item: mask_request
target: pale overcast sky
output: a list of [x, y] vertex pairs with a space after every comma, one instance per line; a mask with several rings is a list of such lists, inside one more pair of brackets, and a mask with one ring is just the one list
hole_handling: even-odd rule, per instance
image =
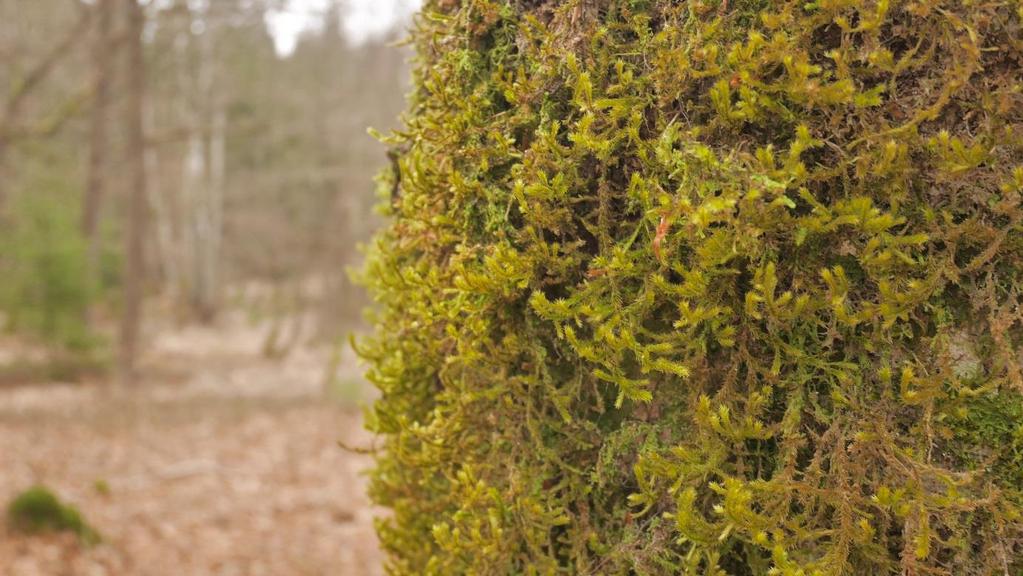
[[[345, 16], [344, 27], [349, 39], [358, 43], [368, 38], [385, 32], [396, 23], [404, 20], [421, 5], [420, 0], [345, 0], [343, 4]], [[283, 55], [291, 54], [300, 33], [320, 23], [322, 14], [329, 4], [329, 0], [288, 0], [284, 9], [272, 13], [267, 19], [268, 26], [276, 41], [278, 52]]]

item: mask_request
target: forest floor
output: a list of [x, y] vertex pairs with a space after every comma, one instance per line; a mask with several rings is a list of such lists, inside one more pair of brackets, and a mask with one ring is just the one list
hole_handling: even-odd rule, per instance
[[367, 447], [373, 440], [362, 428], [358, 403], [365, 390], [353, 357], [344, 356], [338, 377], [331, 386], [324, 383], [330, 352], [325, 348], [297, 349], [284, 359], [270, 360], [260, 354], [264, 333], [238, 317], [211, 327], [151, 329], [141, 382], [130, 390], [103, 382], [70, 385], [54, 383], [0, 388], [0, 505], [5, 506], [18, 493], [35, 484], [45, 485], [81, 511], [84, 518], [102, 534], [102, 544], [85, 547], [72, 535], [23, 536], [0, 521], [0, 576], [196, 575], [283, 576], [319, 575], [359, 576], [381, 574], [381, 560], [372, 525], [374, 511], [364, 498], [367, 457], [344, 451], [337, 443]]

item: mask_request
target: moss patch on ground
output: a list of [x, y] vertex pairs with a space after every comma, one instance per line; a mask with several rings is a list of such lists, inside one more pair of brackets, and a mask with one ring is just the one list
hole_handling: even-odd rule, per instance
[[84, 520], [79, 510], [73, 506], [63, 502], [49, 489], [43, 486], [34, 486], [16, 496], [8, 505], [8, 520], [13, 530], [32, 535], [50, 532], [70, 532], [76, 534], [83, 543], [90, 545], [98, 544], [101, 540], [100, 534]]

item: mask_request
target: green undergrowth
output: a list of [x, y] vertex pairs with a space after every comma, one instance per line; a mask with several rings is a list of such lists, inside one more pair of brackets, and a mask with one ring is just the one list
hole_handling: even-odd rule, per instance
[[31, 186], [19, 192], [12, 200], [9, 214], [0, 228], [0, 272], [3, 280], [0, 284], [0, 329], [44, 342], [54, 348], [86, 356], [104, 347], [103, 338], [91, 329], [86, 320], [90, 309], [109, 286], [108, 270], [112, 265], [106, 250], [102, 254], [102, 269], [96, 282], [91, 281], [88, 264], [88, 246], [79, 229], [78, 191], [58, 176], [47, 175], [30, 178]]
[[8, 519], [11, 527], [20, 532], [31, 535], [53, 532], [69, 532], [77, 535], [82, 542], [88, 545], [98, 544], [101, 540], [99, 533], [86, 522], [77, 508], [61, 501], [51, 490], [42, 486], [34, 486], [15, 497], [8, 506]]
[[375, 294], [375, 335], [358, 346], [381, 393], [368, 422], [383, 441], [371, 487], [372, 499], [393, 511], [378, 523], [392, 574], [786, 576], [1023, 574], [1023, 477], [1021, 473], [1023, 360], [1023, 4], [1017, 0], [798, 0], [429, 0], [414, 26], [415, 86], [404, 128], [386, 137], [397, 163], [381, 180], [389, 226], [376, 238], [364, 276]]
[[52, 382], [67, 383], [77, 383], [90, 379], [96, 379], [110, 375], [111, 363], [105, 352], [97, 350], [69, 352], [62, 350], [57, 350], [40, 359], [18, 360], [0, 365], [0, 387]]

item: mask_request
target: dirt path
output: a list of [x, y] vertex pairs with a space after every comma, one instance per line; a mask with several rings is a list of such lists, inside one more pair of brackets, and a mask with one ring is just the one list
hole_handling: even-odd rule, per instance
[[351, 358], [342, 363], [350, 379], [331, 391], [323, 391], [326, 351], [303, 349], [276, 363], [259, 357], [260, 334], [239, 321], [217, 328], [168, 331], [156, 337], [146, 363], [148, 379], [136, 392], [118, 392], [102, 385], [49, 385], [0, 390], [0, 502], [5, 506], [15, 494], [36, 483], [45, 484], [81, 510], [85, 518], [103, 534], [103, 544], [84, 549], [71, 537], [23, 537], [0, 526], [0, 576], [118, 575], [346, 575], [379, 575], [380, 558], [364, 493], [366, 458], [342, 451], [336, 442], [363, 446], [370, 442], [353, 402], [361, 390]]

